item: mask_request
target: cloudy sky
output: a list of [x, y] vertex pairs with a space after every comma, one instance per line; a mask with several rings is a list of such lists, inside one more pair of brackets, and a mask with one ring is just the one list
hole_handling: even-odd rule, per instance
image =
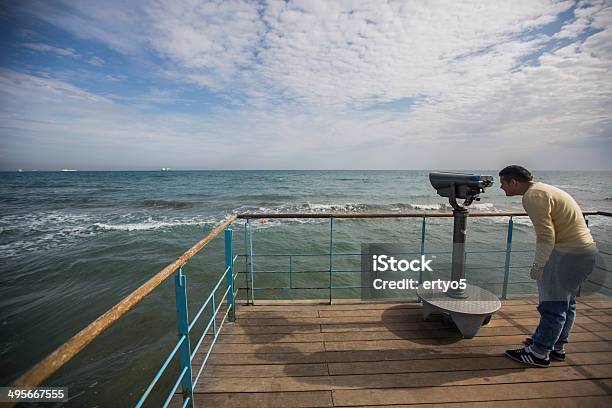
[[536, 169], [612, 169], [612, 1], [341, 1], [138, 1], [26, 1], [0, 5], [0, 170], [69, 168], [98, 170], [175, 168], [180, 169], [495, 169], [514, 162]]

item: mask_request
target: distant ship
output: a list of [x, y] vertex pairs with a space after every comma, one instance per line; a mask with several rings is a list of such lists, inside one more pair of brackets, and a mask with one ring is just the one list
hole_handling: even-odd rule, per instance
[[172, 169], [170, 168], [161, 168], [161, 171], [169, 171]]
[[75, 172], [78, 170], [74, 169], [63, 169], [60, 171], [65, 172]]

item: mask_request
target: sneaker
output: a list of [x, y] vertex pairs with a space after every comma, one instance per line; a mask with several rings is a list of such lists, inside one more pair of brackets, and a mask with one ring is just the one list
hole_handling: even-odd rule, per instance
[[[559, 361], [564, 361], [566, 357], [566, 353], [562, 350], [552, 350], [549, 354], [549, 356]], [[530, 346], [533, 344], [533, 340], [530, 336], [524, 340], [524, 344], [528, 346]]]
[[545, 368], [550, 365], [550, 359], [548, 358], [545, 359], [538, 357], [534, 354], [527, 348], [520, 348], [522, 349], [507, 350], [505, 354], [512, 359], [521, 363]]

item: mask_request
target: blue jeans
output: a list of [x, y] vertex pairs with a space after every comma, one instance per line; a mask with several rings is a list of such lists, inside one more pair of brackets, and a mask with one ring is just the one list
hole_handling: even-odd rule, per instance
[[562, 253], [554, 249], [545, 267], [542, 280], [538, 281], [539, 299], [539, 304], [537, 308], [540, 314], [540, 322], [533, 336], [535, 351], [540, 353], [551, 352], [555, 347], [559, 349], [568, 342], [568, 338], [574, 322], [576, 313], [576, 295], [581, 284], [593, 270], [597, 252], [593, 251], [582, 253]]
[[537, 308], [541, 316], [539, 324], [533, 336], [534, 345], [537, 352], [551, 352], [554, 348], [561, 349], [568, 342], [568, 338], [575, 320], [576, 310], [576, 305], [575, 296], [572, 295], [567, 301], [544, 301], [539, 304]]

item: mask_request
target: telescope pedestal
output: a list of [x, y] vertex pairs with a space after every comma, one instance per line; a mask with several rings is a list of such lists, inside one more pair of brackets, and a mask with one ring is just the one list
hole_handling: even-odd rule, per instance
[[[465, 248], [468, 211], [467, 207], [475, 200], [479, 201], [479, 194], [483, 192], [493, 184], [493, 177], [462, 173], [442, 173], [429, 173], [430, 182], [440, 196], [448, 198], [453, 210], [454, 223], [451, 274], [451, 282], [455, 283], [455, 289], [444, 292], [440, 289], [425, 290], [419, 287], [417, 294], [423, 305], [423, 316], [425, 320], [433, 311], [439, 311], [450, 317], [461, 332], [464, 338], [472, 338], [477, 332], [481, 325], [487, 321], [502, 306], [499, 298], [492, 293], [476, 286], [468, 285], [465, 289], [461, 289], [465, 276]], [[464, 199], [463, 203], [459, 204], [456, 199]]]
[[435, 312], [440, 312], [449, 316], [462, 334], [464, 338], [473, 338], [485, 320], [490, 319], [491, 315], [501, 308], [501, 302], [497, 296], [490, 292], [477, 286], [468, 284], [464, 292], [466, 298], [457, 298], [451, 297], [440, 289], [430, 289], [426, 290], [421, 288], [417, 289], [417, 296], [422, 302], [422, 309], [423, 319], [427, 319], [429, 315]]

